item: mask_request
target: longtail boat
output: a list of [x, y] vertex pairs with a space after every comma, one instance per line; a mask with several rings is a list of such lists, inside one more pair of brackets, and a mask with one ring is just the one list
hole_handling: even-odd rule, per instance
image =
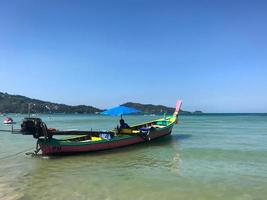
[[[41, 149], [43, 155], [50, 155], [69, 154], [87, 152], [105, 150], [117, 148], [135, 144], [144, 142], [148, 141], [171, 134], [174, 124], [177, 123], [179, 111], [182, 103], [181, 101], [177, 101], [176, 108], [172, 116], [165, 116], [159, 119], [125, 128], [118, 127], [110, 131], [63, 131], [57, 130], [53, 128], [47, 128], [45, 123], [41, 119], [37, 118], [25, 118], [21, 125], [20, 133], [27, 135], [33, 135], [33, 137], [37, 139], [36, 152], [35, 150], [36, 155]], [[69, 138], [63, 139], [57, 139], [52, 137], [55, 135], [76, 135]]]

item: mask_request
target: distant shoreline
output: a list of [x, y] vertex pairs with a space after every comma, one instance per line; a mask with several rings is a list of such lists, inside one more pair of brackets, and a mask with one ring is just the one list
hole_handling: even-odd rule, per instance
[[[29, 107], [31, 113], [60, 113], [73, 114], [77, 113], [82, 114], [93, 114], [102, 112], [104, 110], [92, 106], [86, 105], [79, 105], [73, 106], [64, 104], [60, 104], [31, 98], [20, 95], [13, 95], [6, 93], [0, 92], [0, 113], [28, 113]], [[144, 104], [132, 102], [129, 102], [122, 104], [122, 105], [134, 108], [140, 110], [142, 114], [149, 114], [162, 115], [165, 113], [169, 115], [174, 112], [175, 108], [164, 106], [162, 105]], [[202, 111], [198, 111], [192, 112], [181, 110], [179, 114], [202, 114]]]
[[[189, 113], [182, 113], [178, 115], [187, 116], [214, 116], [218, 115], [223, 116], [234, 116], [251, 115], [267, 115], [267, 113], [203, 113], [199, 114]], [[99, 116], [103, 116], [105, 115], [90, 113], [31, 113], [31, 116], [46, 115], [90, 115]], [[28, 115], [28, 113], [0, 113], [0, 116], [17, 115]], [[157, 114], [153, 115], [145, 114], [135, 114], [133, 115], [126, 115], [129, 116], [145, 116], [149, 117], [156, 116], [163, 116], [163, 114]]]

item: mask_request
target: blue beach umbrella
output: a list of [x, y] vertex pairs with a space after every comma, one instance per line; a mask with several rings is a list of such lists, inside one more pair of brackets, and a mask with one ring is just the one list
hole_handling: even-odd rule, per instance
[[125, 106], [116, 106], [118, 107], [114, 107], [110, 109], [106, 110], [100, 113], [103, 115], [105, 115], [118, 116], [128, 114], [132, 114], [140, 112], [140, 111], [134, 108], [132, 108]]

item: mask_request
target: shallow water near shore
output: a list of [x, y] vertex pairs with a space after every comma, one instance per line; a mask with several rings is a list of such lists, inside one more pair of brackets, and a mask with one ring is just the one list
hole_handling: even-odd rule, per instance
[[[13, 135], [9, 133], [0, 132], [0, 199], [34, 200], [55, 199], [61, 200], [66, 199], [92, 200], [99, 199], [143, 199], [147, 200], [158, 199], [201, 199], [206, 200], [210, 199], [265, 200], [267, 195], [267, 115], [247, 114], [241, 115], [210, 115], [180, 116], [179, 125], [174, 127], [172, 135], [148, 143], [140, 144], [118, 149], [72, 156], [58, 157], [32, 157], [24, 154], [34, 150], [36, 141], [31, 136]], [[110, 129], [118, 125], [118, 118], [94, 115], [39, 115], [48, 126], [64, 129]], [[157, 118], [157, 116], [125, 116], [127, 123], [132, 124]], [[18, 121], [17, 128], [24, 115], [9, 115], [16, 121]], [[1, 124], [0, 129], [8, 129], [6, 125]], [[3, 115], [0, 120], [4, 119]]]

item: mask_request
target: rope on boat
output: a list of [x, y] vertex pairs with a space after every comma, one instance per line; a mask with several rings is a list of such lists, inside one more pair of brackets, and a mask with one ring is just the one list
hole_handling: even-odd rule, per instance
[[0, 160], [2, 160], [10, 158], [18, 155], [22, 153], [26, 153], [24, 152], [35, 149], [32, 147], [30, 148], [28, 148], [16, 153], [12, 154], [2, 157], [0, 157]]
[[12, 132], [17, 132], [20, 131], [16, 129], [15, 131], [15, 129], [11, 130], [4, 129], [0, 129], [0, 132], [6, 132], [11, 133], [9, 132], [14, 133]]

